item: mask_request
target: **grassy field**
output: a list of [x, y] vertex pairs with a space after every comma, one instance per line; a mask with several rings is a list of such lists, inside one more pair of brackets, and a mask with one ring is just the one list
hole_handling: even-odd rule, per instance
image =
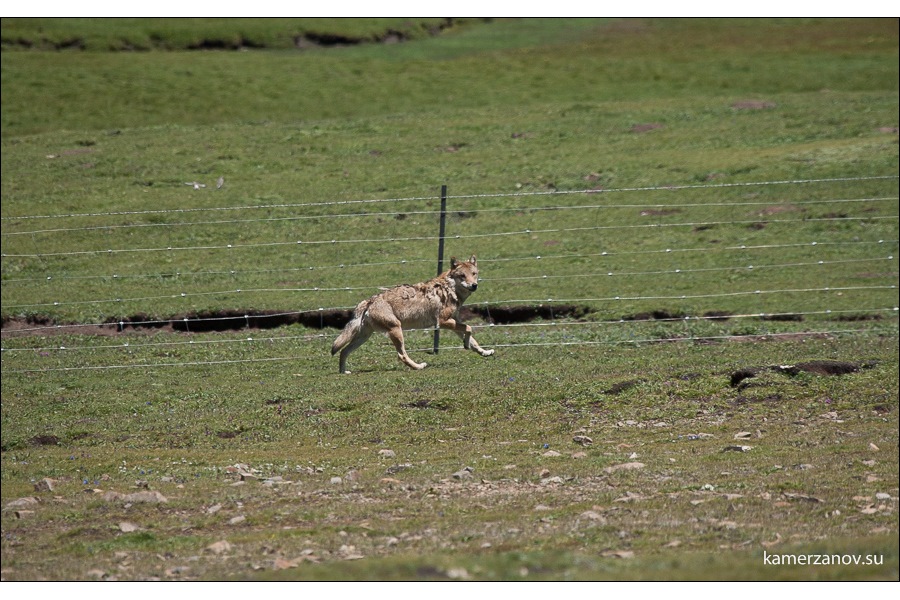
[[[897, 20], [205, 20], [2, 20], [2, 64], [2, 579], [7, 580], [431, 579], [514, 580], [896, 580], [898, 576], [898, 137]], [[411, 332], [409, 344], [429, 368], [407, 372], [384, 340], [372, 340], [351, 358], [352, 376], [340, 376], [328, 349], [338, 330], [293, 317], [343, 312], [380, 287], [434, 276], [440, 188], [449, 185], [447, 256], [478, 254], [482, 277], [470, 317], [480, 343], [498, 353], [484, 360], [443, 337], [440, 353], [430, 357], [431, 332]], [[772, 555], [851, 557], [838, 565], [772, 565]]]

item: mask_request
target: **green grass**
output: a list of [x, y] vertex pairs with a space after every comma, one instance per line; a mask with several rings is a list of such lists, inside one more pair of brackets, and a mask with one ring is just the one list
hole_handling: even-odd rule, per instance
[[[3, 20], [2, 121], [2, 555], [5, 580], [149, 579], [480, 580], [896, 580], [898, 575], [897, 188], [898, 39], [895, 20], [466, 20], [432, 37], [424, 21], [341, 20], [327, 26], [300, 21]], [[582, 316], [493, 325], [475, 317], [476, 337], [498, 354], [483, 360], [445, 336], [437, 356], [427, 355], [432, 332], [410, 332], [407, 344], [428, 369], [408, 372], [384, 339], [373, 339], [350, 359], [354, 375], [339, 378], [329, 347], [337, 331], [303, 327], [183, 334], [165, 330], [55, 329], [56, 324], [88, 325], [130, 318], [176, 320], [205, 313], [295, 312], [350, 307], [379, 287], [433, 276], [440, 185], [450, 185], [447, 255], [478, 254], [483, 283], [470, 302], [480, 309], [576, 305]], [[402, 25], [412, 42], [289, 50], [296, 31], [325, 31], [372, 39]], [[763, 553], [878, 555], [882, 565], [777, 568], [763, 563]], [[735, 370], [814, 360], [846, 361], [866, 367], [841, 376], [763, 372], [732, 387]], [[267, 46], [242, 52], [183, 50], [206, 38]], [[114, 499], [149, 487], [169, 499], [154, 505]], [[77, 37], [86, 49], [46, 50]], [[638, 461], [640, 470], [606, 471], [607, 467]], [[55, 480], [53, 492], [34, 488], [43, 477]], [[222, 539], [232, 545], [220, 555], [208, 547]], [[238, 463], [258, 477], [239, 482]], [[10, 502], [30, 495], [40, 502], [16, 507]]]

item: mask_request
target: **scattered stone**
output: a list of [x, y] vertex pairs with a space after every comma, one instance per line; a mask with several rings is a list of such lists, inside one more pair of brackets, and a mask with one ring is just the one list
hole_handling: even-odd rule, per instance
[[12, 508], [29, 506], [33, 506], [39, 504], [39, 500], [34, 497], [25, 497], [13, 500], [6, 504], [6, 508]]
[[294, 559], [287, 559], [279, 557], [275, 559], [273, 566], [274, 570], [281, 570], [298, 567], [303, 561], [303, 559], [299, 557]]
[[738, 440], [743, 439], [748, 439], [752, 438], [753, 434], [751, 432], [743, 431], [734, 435], [734, 439]]
[[120, 522], [119, 527], [120, 531], [124, 533], [128, 533], [140, 530], [139, 526], [133, 523], [129, 522]]
[[233, 546], [226, 540], [222, 540], [215, 542], [206, 547], [206, 551], [214, 554], [219, 555], [223, 554], [232, 550]]
[[50, 492], [54, 491], [55, 480], [48, 478], [43, 478], [34, 484], [34, 488], [36, 492]]
[[583, 446], [589, 446], [594, 442], [591, 438], [585, 435], [577, 435], [573, 437], [573, 442], [574, 442]]
[[625, 470], [635, 470], [642, 469], [646, 466], [644, 463], [636, 462], [627, 462], [629, 463], [624, 463], [607, 467], [603, 470], [607, 473], [612, 473]]
[[378, 453], [382, 458], [393, 458], [397, 455], [396, 454], [393, 450], [389, 449], [380, 449]]
[[645, 497], [639, 494], [627, 491], [624, 496], [615, 499], [613, 502], [622, 503], [626, 503], [638, 501], [645, 499]]
[[364, 555], [358, 552], [356, 547], [352, 545], [343, 545], [339, 548], [338, 553], [343, 560], [356, 560], [364, 558]]
[[207, 508], [206, 512], [209, 514], [214, 514], [221, 510], [223, 506], [219, 503], [216, 504], [211, 506]]
[[107, 573], [101, 569], [90, 569], [85, 575], [90, 578], [102, 579], [106, 579]]
[[401, 464], [393, 465], [387, 468], [386, 472], [389, 474], [394, 474], [399, 473], [408, 469], [412, 468], [412, 463], [403, 463]]
[[579, 515], [580, 518], [585, 519], [596, 522], [602, 525], [607, 523], [606, 518], [602, 515], [594, 511], [590, 510], [584, 512]]
[[108, 491], [103, 496], [103, 500], [108, 502], [121, 501], [125, 503], [167, 503], [169, 500], [158, 491], [143, 491], [130, 494], [123, 494], [112, 491]]
[[330, 483], [334, 485], [339, 485], [343, 483], [343, 479], [342, 478], [338, 476], [335, 476], [330, 478]]
[[798, 500], [811, 502], [816, 503], [823, 503], [824, 501], [816, 497], [804, 494], [788, 493], [783, 493], [784, 497], [789, 500]]
[[571, 458], [576, 459], [582, 459], [587, 457], [587, 453], [579, 451], [580, 452], [576, 452], [571, 455]]
[[465, 580], [470, 580], [471, 578], [469, 574], [465, 568], [455, 567], [447, 570], [447, 576], [452, 579]]
[[557, 451], [553, 450], [548, 450], [542, 454], [542, 456], [547, 457], [557, 457], [561, 456], [561, 453]]
[[229, 520], [229, 524], [234, 525], [239, 524], [245, 521], [246, 517], [242, 515], [239, 515], [234, 517]]
[[669, 548], [678, 548], [683, 543], [679, 540], [676, 539], [671, 541], [664, 545], [664, 547]]
[[468, 466], [454, 473], [453, 473], [452, 477], [459, 480], [473, 477], [472, 474], [475, 468]]
[[876, 445], [875, 444], [870, 442], [868, 446], [869, 450], [876, 452], [880, 451], [880, 448]]
[[548, 477], [541, 480], [541, 485], [558, 484], [564, 484], [564, 479], [559, 476], [554, 476], [552, 477]]
[[751, 446], [741, 445], [733, 445], [723, 448], [722, 452], [748, 452], [753, 449]]
[[17, 519], [27, 519], [33, 517], [35, 514], [35, 512], [31, 510], [18, 510], [14, 513]]
[[875, 494], [876, 499], [883, 500], [888, 500], [892, 499], [891, 495], [887, 493], [880, 492]]
[[261, 484], [271, 487], [281, 485], [289, 485], [294, 483], [290, 481], [284, 480], [282, 476], [273, 476], [264, 480]]

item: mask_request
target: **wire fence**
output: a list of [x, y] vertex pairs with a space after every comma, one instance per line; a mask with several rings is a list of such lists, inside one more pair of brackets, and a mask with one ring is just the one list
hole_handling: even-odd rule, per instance
[[[468, 306], [482, 319], [476, 324], [490, 332], [505, 331], [492, 345], [539, 345], [545, 342], [508, 338], [524, 328], [562, 327], [604, 332], [605, 338], [557, 339], [549, 344], [635, 343], [608, 332], [622, 323], [661, 326], [701, 322], [790, 321], [807, 334], [846, 335], [865, 330], [873, 322], [888, 323], [896, 336], [898, 216], [897, 175], [607, 189], [451, 195], [447, 241], [460, 249], [477, 246], [484, 284]], [[128, 347], [132, 352], [157, 347], [154, 343], [33, 347], [22, 335], [176, 325], [183, 331], [197, 331], [200, 322], [222, 321], [248, 330], [299, 315], [346, 312], [367, 295], [404, 281], [428, 279], [438, 235], [437, 196], [260, 204], [3, 217], [3, 373], [29, 372], [4, 363], [22, 352], [66, 352]], [[550, 307], [580, 306], [585, 319], [534, 323], [503, 322], [503, 308]], [[268, 343], [298, 344], [321, 341], [333, 333], [269, 336]], [[699, 340], [742, 335], [701, 330], [677, 332], [679, 339]], [[186, 215], [235, 212], [240, 218], [185, 220]], [[202, 342], [220, 344], [259, 343], [260, 337], [246, 336]], [[654, 305], [675, 318], [641, 318]], [[642, 341], [670, 339], [670, 331], [636, 338]], [[67, 368], [126, 368], [108, 363]], [[164, 343], [200, 347], [200, 340]], [[67, 222], [61, 226], [32, 226], [55, 220]], [[168, 366], [146, 361], [133, 367]], [[623, 193], [637, 199], [615, 201]]]

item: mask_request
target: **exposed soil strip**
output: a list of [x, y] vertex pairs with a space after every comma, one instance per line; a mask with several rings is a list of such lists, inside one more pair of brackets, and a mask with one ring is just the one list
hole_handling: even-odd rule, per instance
[[[139, 313], [120, 318], [110, 317], [102, 324], [88, 325], [71, 322], [59, 322], [47, 316], [7, 317], [2, 320], [2, 331], [8, 335], [50, 335], [54, 333], [107, 335], [132, 331], [167, 331], [189, 333], [219, 332], [252, 329], [270, 329], [296, 324], [315, 329], [342, 329], [352, 317], [352, 309], [326, 309], [297, 312], [242, 310], [205, 311], [162, 317]], [[463, 321], [482, 321], [493, 324], [513, 324], [562, 319], [582, 320], [597, 311], [589, 306], [550, 303], [539, 305], [479, 305], [465, 306], [459, 311]], [[678, 310], [658, 309], [620, 316], [622, 321], [673, 321], [696, 317]], [[803, 315], [796, 314], [760, 315], [757, 319], [765, 321], [782, 321], [803, 322]], [[703, 313], [701, 317], [708, 320], [727, 321], [732, 317], [729, 312], [712, 310]], [[881, 315], [841, 315], [837, 320], [848, 321], [879, 320]], [[37, 333], [30, 331], [36, 327], [46, 327]]]

